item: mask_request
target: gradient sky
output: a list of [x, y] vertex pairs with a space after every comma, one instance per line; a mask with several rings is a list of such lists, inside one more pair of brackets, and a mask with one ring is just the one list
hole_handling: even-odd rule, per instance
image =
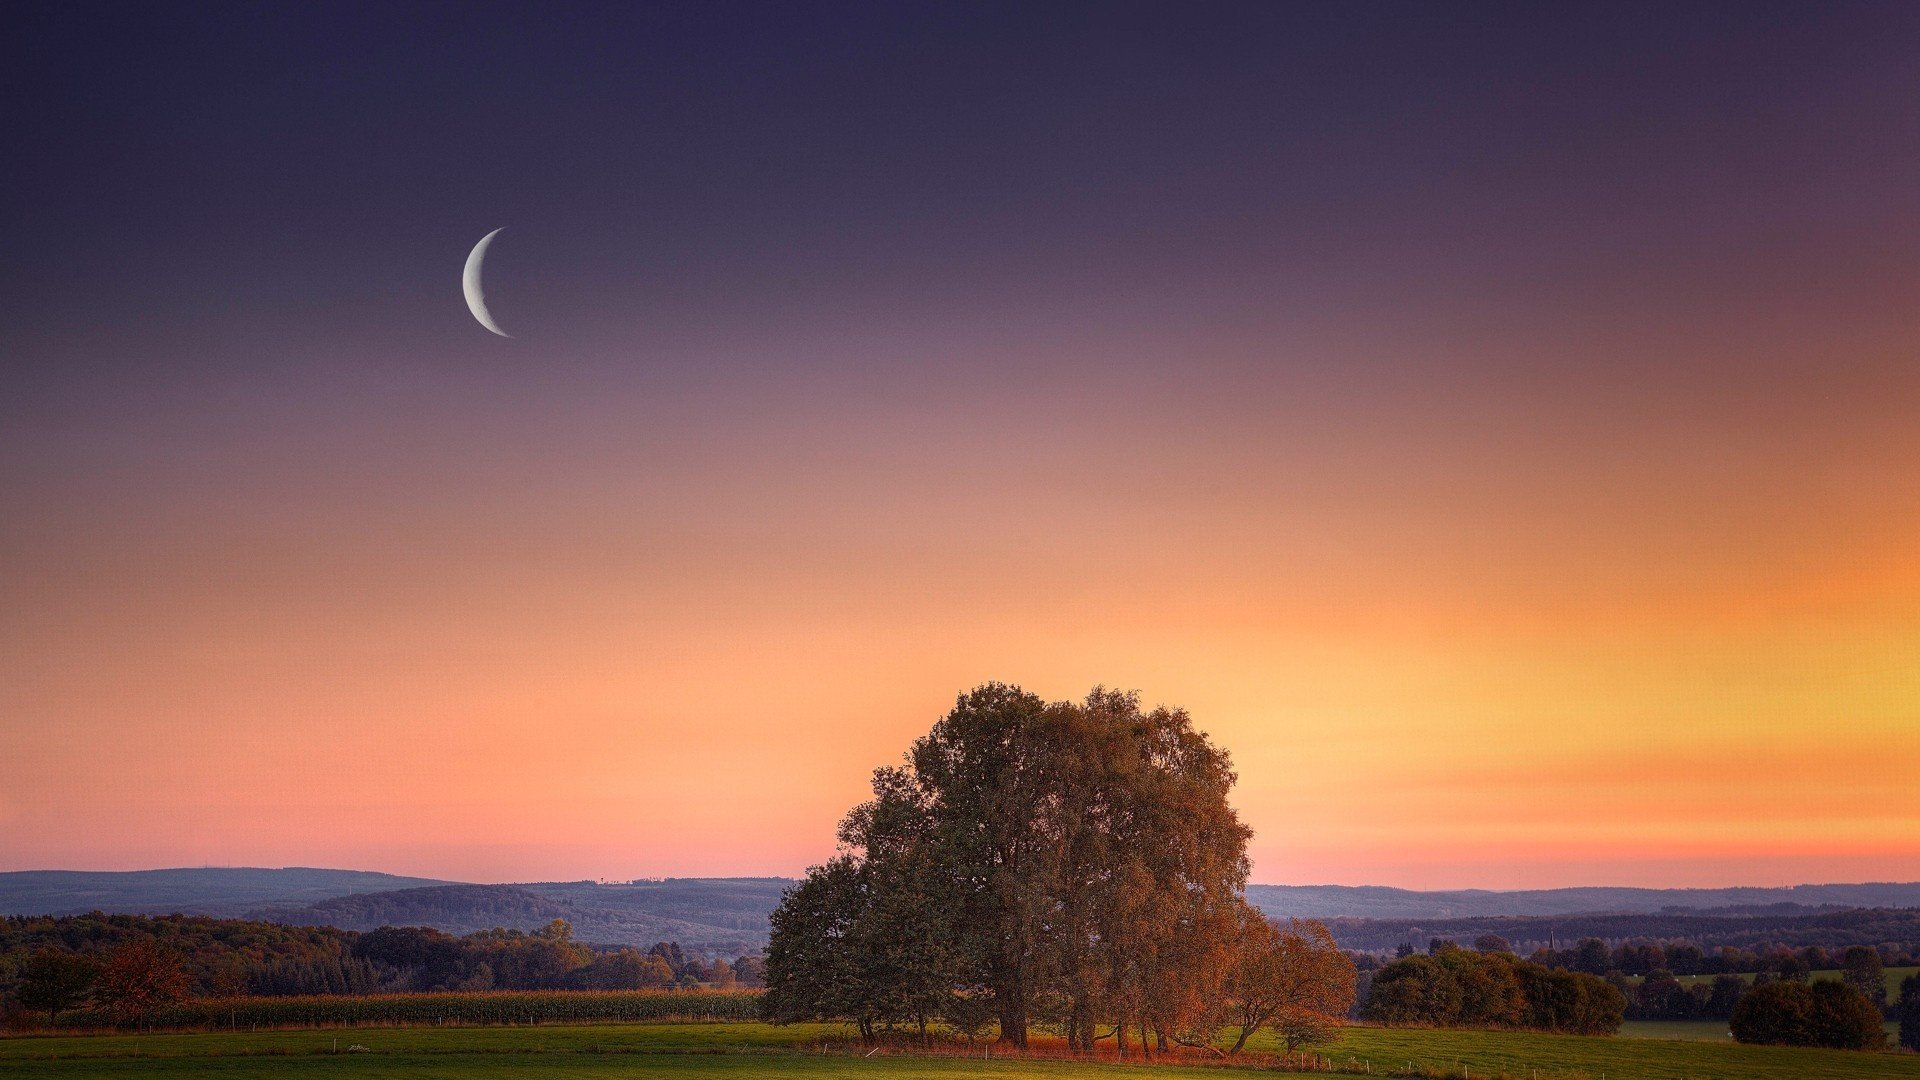
[[[1317, 5], [109, 5], [9, 4], [0, 22], [0, 869], [323, 864], [476, 880], [793, 873], [831, 853], [833, 822], [966, 687], [994, 678], [1065, 698], [1104, 682], [1182, 707], [1235, 756], [1258, 880], [1419, 886], [1686, 885], [1920, 878], [1920, 8], [1907, 4]], [[487, 292], [512, 341], [479, 328], [458, 289], [466, 250], [495, 227]]]

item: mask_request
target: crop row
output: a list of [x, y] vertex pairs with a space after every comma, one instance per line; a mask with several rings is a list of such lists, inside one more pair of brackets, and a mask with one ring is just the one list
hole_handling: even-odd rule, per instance
[[146, 1028], [222, 1029], [375, 1025], [468, 1024], [527, 1024], [549, 1022], [691, 1020], [744, 1020], [758, 1017], [759, 993], [751, 991], [519, 991], [445, 992], [352, 996], [340, 995], [209, 998], [192, 1000], [155, 1009], [134, 1023], [120, 1023], [100, 1013], [76, 1013], [62, 1019], [78, 1027], [135, 1026]]

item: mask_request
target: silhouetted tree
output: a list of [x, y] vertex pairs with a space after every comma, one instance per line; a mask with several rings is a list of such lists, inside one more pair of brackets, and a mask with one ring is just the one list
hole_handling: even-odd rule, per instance
[[1678, 975], [1695, 975], [1705, 973], [1706, 955], [1700, 947], [1690, 942], [1682, 942], [1673, 943], [1666, 950], [1666, 966]]
[[1857, 945], [1846, 948], [1840, 967], [1843, 981], [1857, 989], [1878, 1008], [1884, 1008], [1887, 998], [1884, 969], [1877, 950], [1867, 946]]
[[1843, 982], [1824, 980], [1812, 983], [1779, 980], [1755, 987], [1745, 995], [1735, 1009], [1729, 1025], [1737, 1042], [1826, 1047], [1842, 1049], [1876, 1049], [1885, 1043], [1881, 1014], [1859, 990]]
[[22, 966], [17, 994], [20, 1004], [30, 1009], [43, 1009], [47, 1011], [49, 1024], [55, 1023], [59, 1013], [76, 1007], [83, 1003], [99, 972], [98, 966], [89, 960], [62, 949], [49, 946], [35, 951]]
[[740, 956], [733, 963], [735, 976], [740, 986], [752, 988], [765, 986], [765, 963], [763, 958], [755, 956]]
[[1747, 982], [1736, 975], [1720, 974], [1715, 977], [1711, 985], [1708, 1001], [1704, 1007], [1705, 1015], [1717, 1019], [1729, 1019], [1741, 998], [1749, 988]]
[[1898, 1003], [1898, 1036], [1900, 1045], [1910, 1050], [1920, 1051], [1920, 974], [1903, 978]]
[[1604, 974], [1611, 966], [1612, 955], [1604, 941], [1597, 938], [1587, 938], [1580, 941], [1574, 950], [1570, 965], [1574, 970], [1598, 976]]
[[[1033, 1011], [1043, 1001], [1057, 1001], [1075, 1046], [1090, 1049], [1096, 1018], [1111, 1023], [1122, 1056], [1136, 1028], [1146, 1052], [1188, 1032], [1217, 1009], [1246, 871], [1246, 830], [1225, 799], [1234, 779], [1228, 760], [1175, 709], [1141, 710], [1134, 696], [1096, 688], [1082, 703], [1047, 703], [1014, 687], [991, 683], [968, 693], [912, 748], [905, 766], [875, 771], [872, 799], [851, 811], [841, 826], [842, 855], [785, 898], [767, 957], [770, 1018], [844, 1015], [869, 1028], [898, 1018], [917, 1022], [935, 1008], [971, 1011], [991, 1001], [1003, 1041], [1024, 1047]], [[821, 974], [798, 970], [803, 957], [822, 959]]]

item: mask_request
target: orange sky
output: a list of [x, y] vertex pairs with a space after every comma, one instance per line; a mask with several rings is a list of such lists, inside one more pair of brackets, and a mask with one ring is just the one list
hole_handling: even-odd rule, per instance
[[[738, 392], [733, 407], [798, 400], [784, 420], [745, 431], [721, 423], [708, 388], [546, 384], [512, 411], [441, 402], [369, 368], [314, 401], [312, 373], [257, 386], [245, 412], [219, 406], [40, 433], [88, 464], [57, 485], [20, 489], [30, 512], [7, 521], [8, 548], [36, 573], [8, 577], [4, 616], [9, 751], [0, 761], [0, 864], [9, 868], [318, 863], [478, 880], [795, 872], [829, 853], [834, 820], [964, 686], [996, 678], [1062, 697], [1106, 681], [1185, 708], [1235, 756], [1259, 881], [1498, 887], [1590, 883], [1694, 885], [1920, 877], [1920, 664], [1920, 416], [1898, 344], [1866, 333], [1830, 354], [1836, 398], [1753, 402], [1653, 365], [1629, 373], [1656, 392], [1627, 396], [1600, 382], [1570, 394], [1516, 364], [1498, 394], [1452, 384], [1439, 352], [1402, 354], [1399, 381], [1245, 375], [1243, 386], [1188, 388], [1126, 364], [1072, 392], [1088, 346], [1035, 358], [1069, 374], [1025, 401], [993, 412], [992, 390], [900, 380], [847, 388], [897, 406], [855, 413], [807, 401], [791, 373]], [[1233, 397], [1254, 393], [1314, 399], [1282, 425]], [[1266, 346], [1259, 326], [1218, 347], [1247, 358], [1269, 348], [1355, 349], [1322, 341]], [[1112, 345], [1141, 358], [1179, 344], [1147, 338]], [[299, 409], [307, 426], [260, 420]]]

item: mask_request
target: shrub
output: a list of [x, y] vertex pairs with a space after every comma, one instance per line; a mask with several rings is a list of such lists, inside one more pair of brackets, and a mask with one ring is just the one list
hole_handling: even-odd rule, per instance
[[1603, 979], [1583, 973], [1552, 969], [1505, 954], [1454, 950], [1435, 956], [1409, 956], [1388, 964], [1374, 975], [1362, 1013], [1364, 1018], [1386, 1024], [1528, 1029], [1579, 1034], [1610, 1034], [1617, 1032], [1624, 1018], [1625, 996]]
[[1808, 983], [1782, 980], [1757, 986], [1743, 997], [1734, 1010], [1730, 1025], [1735, 1040], [1745, 1043], [1826, 1047], [1844, 1049], [1877, 1049], [1885, 1043], [1880, 1012], [1865, 995], [1851, 985], [1833, 980]]

